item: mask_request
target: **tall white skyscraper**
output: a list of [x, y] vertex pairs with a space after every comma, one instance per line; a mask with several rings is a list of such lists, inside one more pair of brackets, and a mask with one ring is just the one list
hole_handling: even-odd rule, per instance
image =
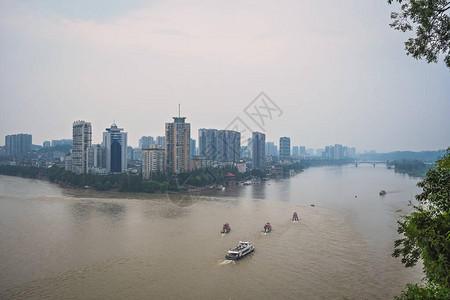
[[92, 128], [90, 122], [80, 121], [75, 121], [73, 124], [73, 141], [71, 157], [71, 166], [72, 172], [77, 173], [75, 174], [87, 173], [88, 169], [88, 149], [91, 145], [92, 141]]
[[108, 173], [121, 173], [127, 169], [127, 132], [122, 132], [123, 128], [118, 128], [114, 122], [110, 128], [106, 128], [106, 132], [103, 133], [103, 146], [106, 150], [106, 168]]

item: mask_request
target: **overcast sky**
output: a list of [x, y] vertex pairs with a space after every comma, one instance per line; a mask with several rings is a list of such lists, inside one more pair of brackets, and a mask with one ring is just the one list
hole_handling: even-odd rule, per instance
[[[278, 142], [280, 136], [290, 136], [292, 145], [304, 145], [308, 148], [319, 148], [336, 143], [356, 147], [358, 151], [374, 149], [378, 152], [401, 150], [435, 150], [450, 147], [450, 73], [441, 60], [437, 65], [415, 60], [405, 54], [403, 43], [409, 35], [389, 28], [390, 12], [399, 8], [382, 0], [370, 1], [353, 0], [339, 1], [242, 1], [210, 1], [78, 0], [14, 1], [0, 0], [0, 145], [4, 145], [4, 135], [20, 133], [32, 133], [34, 144], [41, 144], [45, 140], [71, 138], [73, 120], [84, 120], [93, 123], [93, 143], [101, 143], [102, 132], [114, 121], [128, 133], [128, 145], [137, 146], [140, 135], [164, 135], [164, 123], [171, 122], [181, 103], [181, 113], [191, 125], [192, 137], [196, 139], [198, 128], [228, 129], [237, 116], [250, 130], [266, 131], [266, 141]], [[245, 114], [255, 107], [261, 107], [254, 99], [263, 90], [272, 101], [267, 101], [274, 110], [267, 112], [263, 128], [258, 127], [258, 116]]]

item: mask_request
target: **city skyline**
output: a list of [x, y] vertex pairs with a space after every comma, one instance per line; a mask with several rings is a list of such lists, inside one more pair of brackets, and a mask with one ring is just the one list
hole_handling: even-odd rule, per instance
[[0, 136], [28, 133], [33, 135], [34, 145], [47, 140], [71, 138], [70, 123], [74, 120], [89, 120], [94, 128], [92, 141], [101, 141], [101, 128], [115, 120], [128, 130], [129, 144], [136, 147], [140, 136], [164, 136], [164, 124], [181, 103], [183, 115], [188, 117], [195, 133], [201, 128], [226, 129], [236, 117], [240, 117], [254, 131], [262, 131], [250, 120], [245, 118], [244, 110], [262, 90], [283, 110], [282, 115], [267, 122], [264, 131], [267, 141], [277, 141], [280, 136], [290, 136], [292, 145], [306, 145], [313, 148], [338, 143], [354, 146], [362, 151], [374, 149], [378, 152], [405, 150], [415, 151], [445, 149], [450, 143], [450, 123], [447, 114], [450, 109], [450, 75], [443, 62], [432, 64], [414, 60], [404, 54], [405, 34], [389, 29], [390, 13], [398, 8], [381, 1], [368, 4], [352, 1], [341, 3], [287, 2], [253, 1], [215, 3], [200, 0], [190, 4], [180, 1], [153, 2], [130, 1], [114, 8], [105, 1], [99, 1], [95, 10], [82, 2], [78, 5], [50, 0], [46, 5], [22, 1], [3, 1], [0, 5], [0, 51], [2, 59], [0, 66]]

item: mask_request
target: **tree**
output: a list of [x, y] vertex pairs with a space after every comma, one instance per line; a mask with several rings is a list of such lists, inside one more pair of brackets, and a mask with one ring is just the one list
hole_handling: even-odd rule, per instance
[[405, 43], [405, 51], [415, 59], [420, 59], [425, 58], [428, 63], [438, 61], [438, 57], [440, 53], [445, 55], [444, 61], [449, 69], [450, 67], [450, 2], [446, 0], [388, 0], [388, 3], [397, 2], [401, 4], [401, 12], [392, 12], [391, 15], [392, 22], [390, 26], [397, 30], [400, 30], [404, 32], [413, 30], [413, 23], [416, 27], [416, 36], [408, 39]]
[[394, 257], [402, 257], [401, 261], [407, 268], [415, 265], [420, 258], [423, 262], [426, 281], [426, 286], [409, 285], [398, 299], [448, 299], [450, 295], [450, 148], [448, 148], [444, 157], [436, 162], [434, 167], [427, 174], [424, 180], [417, 184], [424, 190], [416, 196], [418, 205], [409, 204], [413, 207], [412, 213], [403, 217], [403, 220], [398, 222], [398, 233], [404, 236], [395, 241]]

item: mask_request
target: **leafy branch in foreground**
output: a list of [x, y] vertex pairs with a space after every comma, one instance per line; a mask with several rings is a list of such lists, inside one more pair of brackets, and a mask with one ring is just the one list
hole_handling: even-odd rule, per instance
[[401, 12], [392, 12], [391, 15], [392, 22], [389, 27], [405, 32], [413, 30], [414, 24], [416, 27], [416, 36], [408, 39], [405, 43], [405, 51], [415, 59], [420, 59], [425, 58], [428, 63], [438, 61], [438, 57], [440, 53], [444, 54], [444, 60], [448, 68], [450, 68], [450, 2], [446, 0], [388, 0], [388, 3], [397, 2], [401, 4]]
[[413, 207], [412, 213], [404, 217], [398, 224], [398, 232], [404, 237], [395, 241], [394, 257], [400, 257], [405, 267], [413, 267], [421, 258], [423, 262], [426, 284], [422, 286], [415, 284], [410, 284], [397, 299], [449, 299], [450, 293], [450, 148], [448, 148], [444, 157], [436, 162], [434, 168], [428, 171], [425, 179], [417, 184], [424, 190], [416, 196], [418, 205], [409, 204]]

